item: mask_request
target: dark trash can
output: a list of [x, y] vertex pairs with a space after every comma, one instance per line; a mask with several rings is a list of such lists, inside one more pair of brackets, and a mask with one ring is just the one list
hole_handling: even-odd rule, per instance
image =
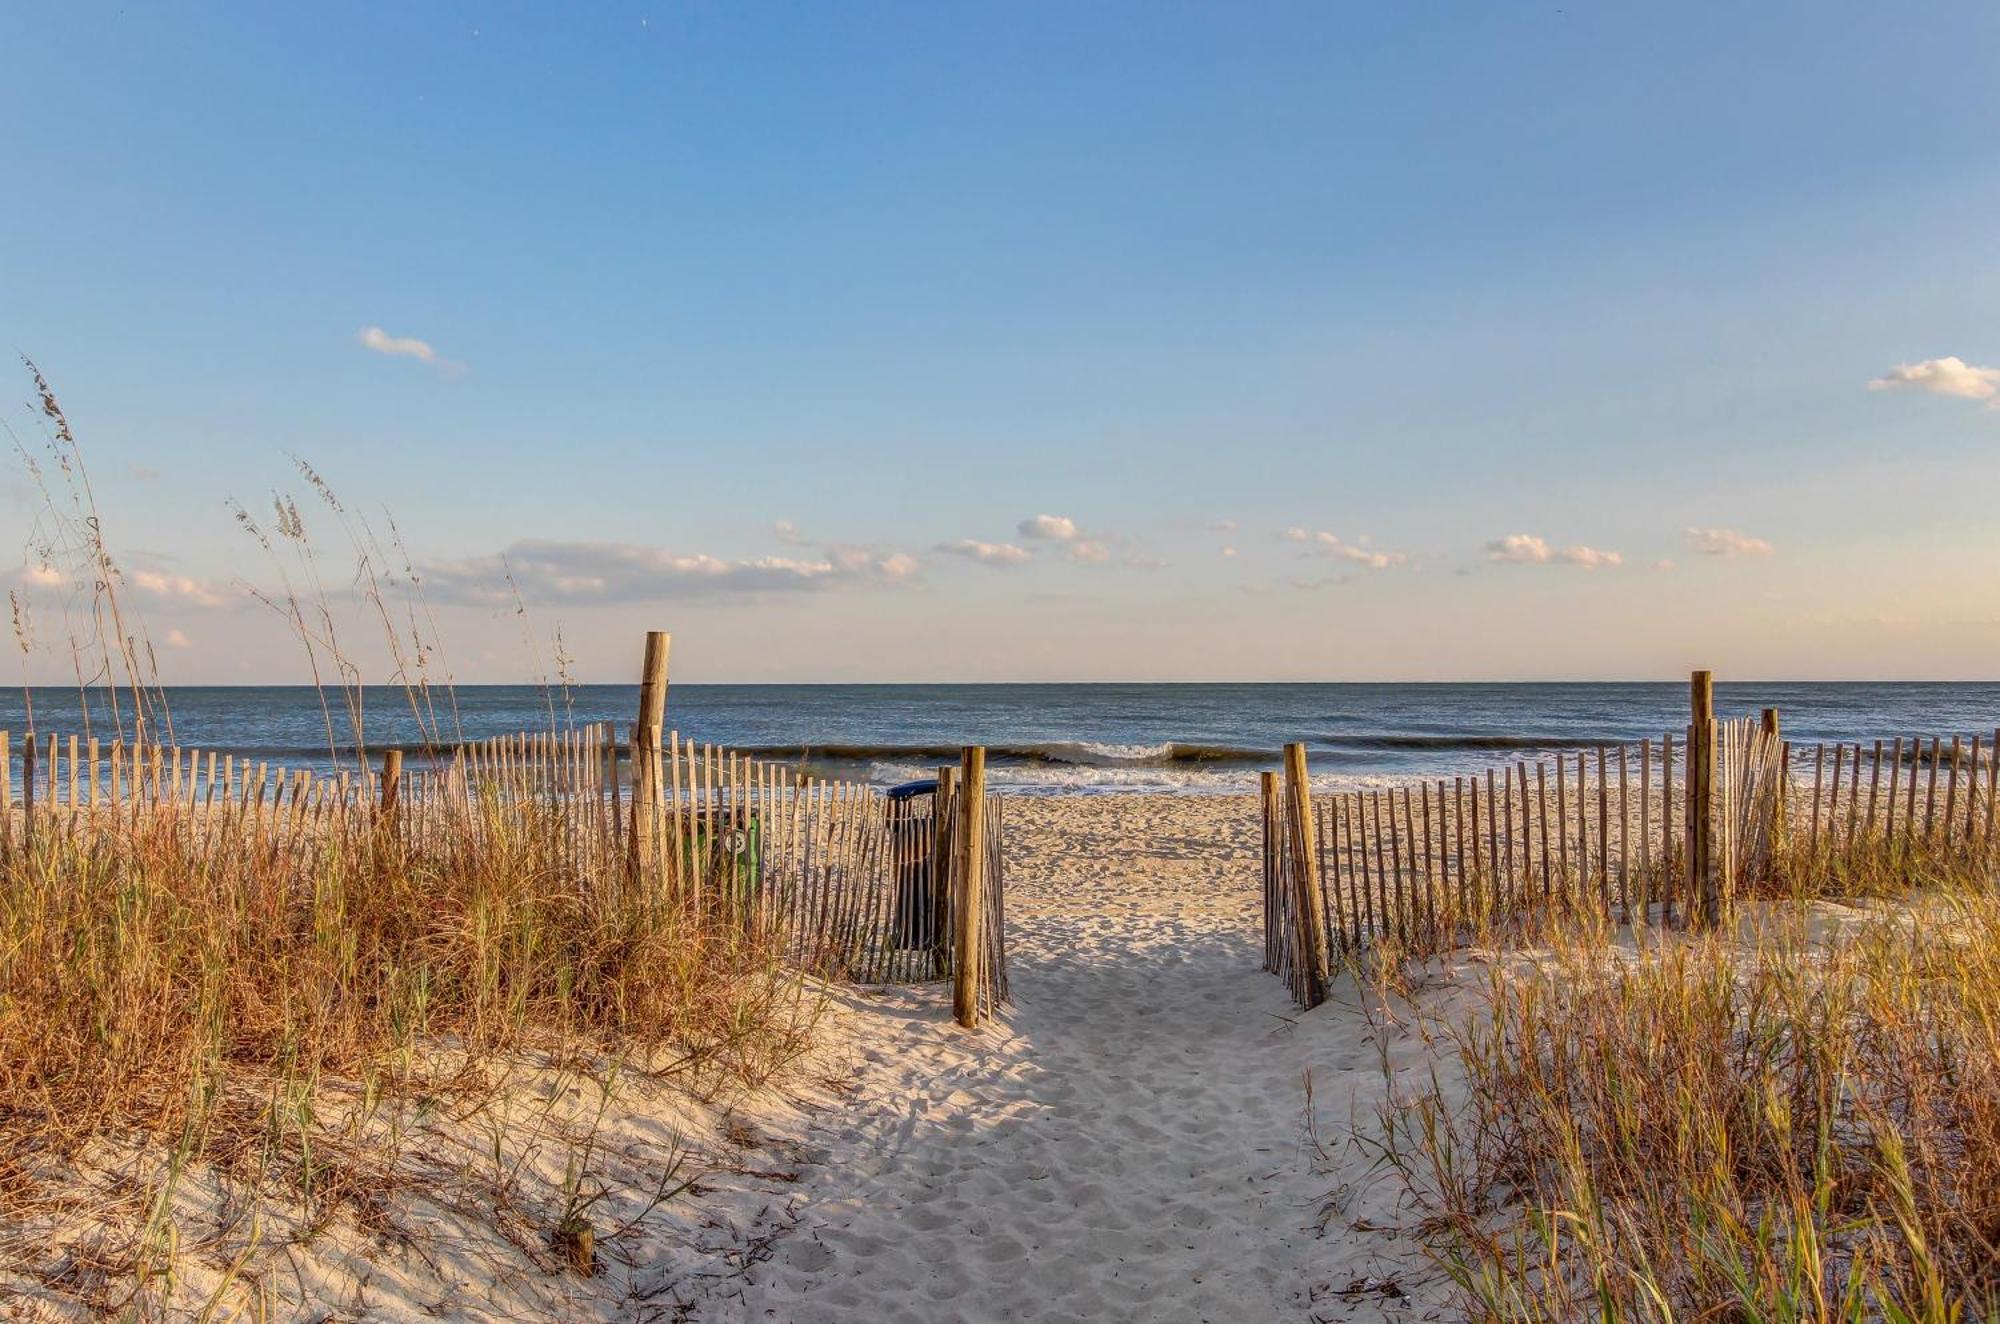
[[944, 871], [935, 867], [933, 857], [937, 834], [935, 821], [937, 781], [923, 779], [894, 786], [888, 792], [889, 835], [895, 872], [896, 908], [891, 927], [897, 948], [905, 950], [942, 950], [946, 905], [942, 890], [946, 880]]

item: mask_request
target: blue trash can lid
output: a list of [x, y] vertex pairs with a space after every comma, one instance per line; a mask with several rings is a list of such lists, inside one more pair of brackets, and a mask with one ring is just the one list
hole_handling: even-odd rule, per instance
[[885, 793], [891, 801], [900, 801], [922, 795], [935, 793], [937, 789], [936, 779], [926, 779], [907, 782], [891, 788]]

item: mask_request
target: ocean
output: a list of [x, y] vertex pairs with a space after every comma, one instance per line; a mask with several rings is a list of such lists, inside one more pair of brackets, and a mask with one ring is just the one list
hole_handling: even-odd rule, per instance
[[[1199, 793], [1253, 790], [1258, 770], [1276, 767], [1284, 743], [1304, 740], [1316, 779], [1331, 785], [1368, 785], [1473, 772], [1498, 762], [1681, 731], [1687, 720], [1687, 686], [1678, 683], [675, 685], [668, 695], [668, 724], [686, 735], [828, 774], [887, 784], [923, 776], [971, 742], [988, 747], [990, 781], [1004, 789], [1037, 792], [1155, 790]], [[1717, 710], [1726, 717], [1778, 706], [1786, 734], [1798, 742], [1987, 733], [2000, 724], [2000, 683], [1719, 683]], [[165, 691], [176, 743], [299, 767], [331, 767], [330, 748], [352, 751], [351, 725], [337, 695], [331, 695], [333, 742], [318, 691], [305, 687], [177, 687]], [[636, 685], [590, 685], [563, 692], [528, 686], [468, 686], [435, 700], [436, 727], [449, 741], [607, 720], [628, 724], [636, 711]], [[0, 691], [0, 728], [14, 731], [17, 750], [30, 702], [41, 732], [82, 733], [78, 691], [51, 687]], [[394, 744], [421, 758], [424, 735], [401, 688], [366, 689], [361, 722], [370, 751]], [[110, 706], [100, 691], [91, 701], [93, 730], [109, 738]]]

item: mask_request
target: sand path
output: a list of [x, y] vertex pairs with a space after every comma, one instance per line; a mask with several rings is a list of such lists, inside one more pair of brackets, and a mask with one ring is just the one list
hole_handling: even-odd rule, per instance
[[[936, 990], [885, 993], [854, 1013], [866, 1032], [853, 1102], [817, 1129], [827, 1162], [807, 1175], [795, 1222], [751, 1271], [729, 1317], [794, 1321], [1081, 1320], [1236, 1321], [1411, 1317], [1411, 1302], [1380, 1289], [1382, 1278], [1408, 1272], [1404, 1242], [1351, 1232], [1352, 1223], [1383, 1215], [1360, 1156], [1339, 1146], [1340, 1122], [1380, 1093], [1379, 1050], [1351, 995], [1300, 1019], [1277, 980], [1258, 970], [1256, 829], [1248, 805], [1149, 796], [1012, 802], [1007, 827], [1014, 1006], [1002, 1021], [971, 1034], [944, 1024]], [[1307, 1126], [1306, 1071], [1314, 1074], [1325, 1154]]]

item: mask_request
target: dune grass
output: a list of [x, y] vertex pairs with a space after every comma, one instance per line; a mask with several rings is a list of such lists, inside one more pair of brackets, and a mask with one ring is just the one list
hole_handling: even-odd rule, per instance
[[[697, 1089], [764, 1080], [806, 1051], [820, 998], [781, 962], [774, 936], [722, 905], [701, 903], [733, 888], [735, 861], [710, 861], [721, 877], [641, 878], [626, 857], [626, 832], [593, 797], [512, 794], [476, 779], [411, 822], [381, 814], [365, 794], [304, 813], [212, 801], [41, 806], [31, 827], [19, 802], [0, 818], [0, 1232], [0, 1268], [79, 1288], [92, 1311], [137, 1318], [180, 1308], [149, 1286], [174, 1239], [175, 1185], [195, 1169], [228, 1175], [261, 1198], [303, 1203], [314, 1228], [344, 1209], [377, 1211], [397, 1170], [395, 1147], [409, 1117], [434, 1115], [444, 1099], [462, 1121], [540, 1064], [599, 1080], [643, 1072]], [[239, 508], [236, 519], [271, 559], [278, 592], [252, 592], [288, 626], [315, 680], [332, 763], [366, 773], [360, 663], [341, 638], [342, 624], [370, 627], [432, 755], [455, 741], [455, 702], [428, 608], [397, 540], [396, 555], [302, 463], [308, 488], [349, 539], [351, 601], [322, 588], [341, 558], [312, 546], [296, 501], [275, 498], [275, 537]], [[20, 453], [43, 500], [31, 547], [41, 582], [63, 586], [56, 635], [87, 714], [108, 710], [105, 740], [172, 744], [172, 707], [91, 494], [82, 448], [48, 384], [30, 363], [46, 451]], [[17, 1243], [77, 1201], [76, 1172], [107, 1146], [134, 1159], [151, 1187], [143, 1199], [82, 1213], [98, 1222], [90, 1249]], [[573, 1160], [543, 1233], [587, 1270], [592, 1137], [566, 1138]], [[15, 593], [10, 604], [20, 651], [41, 649], [29, 601]], [[566, 706], [547, 680], [549, 733], [564, 734]], [[482, 1186], [502, 1194], [516, 1183], [518, 1164]]]
[[[2000, 1318], [2000, 891], [1977, 858], [1866, 844], [1781, 858], [1763, 897], [1748, 899], [1736, 929], [1706, 936], [1651, 932], [1634, 938], [1586, 921], [1553, 921], [1540, 950], [1505, 958], [1429, 1027], [1449, 1049], [1427, 1082], [1397, 1086], [1370, 1142], [1405, 1183], [1429, 1245], [1469, 1317], [1495, 1320], [1666, 1319], [1945, 1321]], [[1824, 901], [1858, 894], [1881, 899], [1860, 909]]]

